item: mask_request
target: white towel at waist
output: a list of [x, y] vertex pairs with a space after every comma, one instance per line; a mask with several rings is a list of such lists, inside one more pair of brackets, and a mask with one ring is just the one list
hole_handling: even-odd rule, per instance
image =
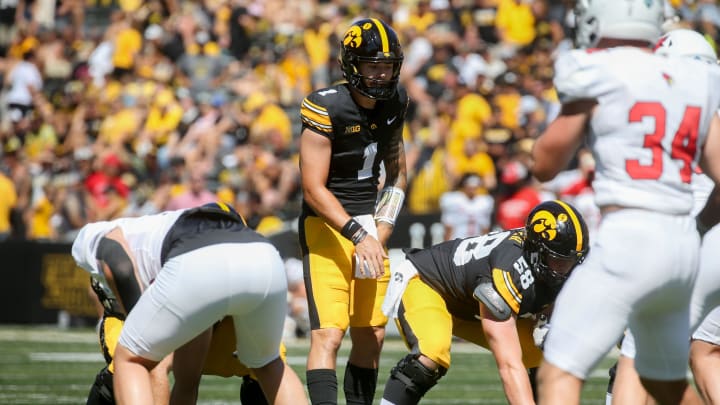
[[382, 311], [386, 316], [394, 318], [396, 317], [403, 294], [410, 280], [418, 274], [417, 270], [410, 260], [405, 259], [402, 263], [397, 266], [392, 272], [384, 301], [382, 307]]

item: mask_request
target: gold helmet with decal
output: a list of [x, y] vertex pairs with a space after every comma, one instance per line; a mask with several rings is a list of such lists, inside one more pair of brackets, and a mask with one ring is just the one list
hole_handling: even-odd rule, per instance
[[[400, 70], [403, 60], [403, 52], [396, 32], [385, 22], [376, 18], [358, 20], [350, 26], [343, 37], [339, 59], [343, 75], [350, 85], [363, 95], [370, 98], [383, 100], [391, 98], [395, 94], [399, 80]], [[393, 63], [393, 69], [392, 76], [388, 79], [369, 79], [360, 73], [359, 66], [360, 62], [379, 63]], [[366, 80], [371, 82], [371, 86], [367, 84]]]
[[541, 202], [529, 213], [526, 223], [526, 239], [524, 245], [524, 255], [536, 277], [551, 286], [559, 286], [567, 279], [574, 268], [584, 260], [589, 250], [588, 241], [588, 228], [580, 213], [569, 204], [558, 200]]

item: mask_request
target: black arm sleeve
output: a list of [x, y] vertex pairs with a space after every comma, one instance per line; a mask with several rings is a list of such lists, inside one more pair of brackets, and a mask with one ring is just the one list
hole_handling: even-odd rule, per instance
[[96, 255], [97, 259], [107, 264], [112, 274], [118, 291], [119, 297], [128, 314], [140, 297], [141, 293], [140, 286], [135, 276], [133, 263], [122, 246], [117, 241], [103, 237], [99, 243]]

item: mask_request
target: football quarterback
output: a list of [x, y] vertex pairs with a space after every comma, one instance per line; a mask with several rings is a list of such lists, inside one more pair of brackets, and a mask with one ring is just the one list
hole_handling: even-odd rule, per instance
[[409, 100], [404, 89], [398, 84], [403, 55], [397, 33], [386, 23], [376, 18], [357, 20], [347, 29], [340, 44], [339, 63], [346, 82], [314, 91], [303, 100], [301, 106], [300, 166], [303, 195], [303, 210], [298, 224], [311, 325], [311, 345], [307, 363], [307, 386], [312, 403], [337, 403], [336, 354], [346, 330], [351, 326], [352, 349], [348, 360], [343, 387], [347, 402], [372, 404], [377, 379], [378, 365], [387, 319], [380, 310], [389, 275], [386, 245], [404, 201], [407, 178], [402, 134]]

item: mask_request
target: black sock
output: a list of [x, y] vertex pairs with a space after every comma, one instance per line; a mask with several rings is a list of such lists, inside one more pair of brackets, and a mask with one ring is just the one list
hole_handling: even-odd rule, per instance
[[362, 368], [348, 363], [345, 371], [344, 380], [344, 389], [347, 405], [372, 405], [378, 377], [378, 369], [374, 369]]
[[267, 405], [268, 403], [266, 398], [258, 381], [248, 376], [243, 376], [243, 381], [240, 390], [240, 394], [241, 404], [246, 405]]
[[306, 371], [306, 382], [311, 403], [314, 405], [333, 405], [337, 404], [337, 379], [335, 370], [329, 369], [316, 369]]

